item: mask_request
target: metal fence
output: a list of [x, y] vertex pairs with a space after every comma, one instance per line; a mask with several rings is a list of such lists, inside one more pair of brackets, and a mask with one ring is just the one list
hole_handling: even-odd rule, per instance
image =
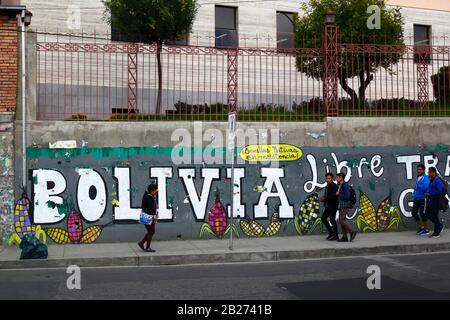
[[[157, 46], [84, 39], [60, 36], [54, 41], [37, 42], [37, 118], [43, 120], [191, 120], [218, 121], [226, 120], [228, 111], [237, 109], [239, 119], [245, 121], [319, 121], [328, 116], [450, 116], [450, 71], [450, 46], [400, 46], [361, 44], [339, 44], [335, 29], [320, 48], [279, 49], [275, 48], [223, 48], [192, 46]], [[158, 55], [161, 67], [158, 72]]]

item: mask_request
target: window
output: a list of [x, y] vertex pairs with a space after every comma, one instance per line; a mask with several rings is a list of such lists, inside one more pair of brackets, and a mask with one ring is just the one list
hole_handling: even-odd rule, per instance
[[285, 12], [277, 12], [277, 48], [295, 48], [294, 23], [294, 14]]
[[414, 62], [417, 63], [423, 61], [424, 58], [427, 63], [431, 63], [431, 55], [428, 53], [429, 47], [431, 44], [431, 26], [421, 25], [414, 25], [414, 43], [415, 49]]
[[237, 8], [233, 7], [217, 6], [215, 8], [215, 43], [216, 47], [237, 47], [238, 45], [237, 18]]

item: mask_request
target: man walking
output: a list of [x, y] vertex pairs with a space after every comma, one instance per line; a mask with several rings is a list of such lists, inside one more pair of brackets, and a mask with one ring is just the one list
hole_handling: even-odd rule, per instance
[[434, 231], [430, 238], [439, 238], [444, 227], [441, 223], [439, 217], [439, 213], [443, 188], [442, 180], [437, 177], [437, 171], [435, 167], [431, 167], [429, 170], [429, 177], [430, 181], [428, 189], [425, 194], [426, 200], [426, 214], [427, 218], [433, 222], [434, 226]]
[[[157, 204], [156, 197], [158, 189], [156, 184], [150, 184], [147, 189], [147, 192], [143, 195], [142, 202], [142, 211], [147, 214], [152, 216], [151, 224], [145, 226], [147, 232], [143, 239], [138, 243], [139, 247], [143, 250], [147, 252], [155, 252], [155, 250], [151, 249], [150, 245], [151, 245], [152, 238], [155, 232], [155, 226], [157, 219]], [[144, 248], [144, 243], [146, 245]]]
[[338, 186], [334, 182], [334, 176], [332, 173], [328, 173], [325, 175], [327, 184], [325, 188], [324, 195], [321, 199], [321, 202], [323, 202], [325, 207], [323, 214], [321, 218], [323, 224], [328, 229], [329, 235], [326, 240], [330, 241], [334, 241], [339, 240], [338, 235], [337, 225], [336, 218], [336, 214], [338, 210], [339, 201], [337, 196]]
[[338, 190], [336, 194], [338, 196], [339, 202], [338, 208], [339, 210], [339, 221], [343, 234], [342, 238], [337, 241], [340, 242], [348, 242], [349, 240], [347, 235], [350, 234], [350, 241], [354, 240], [356, 236], [356, 232], [352, 230], [347, 220], [347, 215], [349, 210], [352, 206], [350, 200], [351, 194], [350, 187], [346, 181], [345, 183], [345, 177], [343, 173], [339, 173], [337, 176], [337, 181], [339, 186]]
[[417, 181], [414, 187], [413, 197], [414, 197], [412, 212], [412, 215], [416, 222], [419, 228], [416, 234], [421, 236], [428, 235], [429, 231], [427, 228], [427, 219], [425, 213], [425, 194], [427, 191], [430, 183], [430, 179], [425, 173], [425, 167], [422, 163], [417, 166], [417, 174], [418, 176]]

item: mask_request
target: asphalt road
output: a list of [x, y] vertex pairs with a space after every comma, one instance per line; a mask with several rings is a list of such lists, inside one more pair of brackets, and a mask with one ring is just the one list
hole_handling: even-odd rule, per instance
[[[177, 266], [124, 267], [110, 268], [81, 268], [81, 290], [69, 290], [66, 283], [69, 276], [64, 269], [0, 270], [0, 299], [192, 299], [196, 300], [221, 299], [389, 299], [450, 299], [450, 253], [356, 257], [261, 263], [228, 264]], [[366, 283], [369, 276], [366, 269], [371, 265], [378, 265], [381, 271], [381, 290], [368, 290]]]

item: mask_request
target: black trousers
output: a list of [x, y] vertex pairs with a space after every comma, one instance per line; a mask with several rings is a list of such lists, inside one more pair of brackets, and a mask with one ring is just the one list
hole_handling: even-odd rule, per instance
[[442, 225], [439, 218], [440, 202], [440, 196], [431, 196], [433, 197], [429, 197], [426, 201], [426, 215], [428, 219], [432, 221], [434, 225], [434, 233], [437, 234], [440, 232]]
[[321, 218], [323, 224], [324, 224], [328, 231], [330, 235], [337, 236], [338, 234], [338, 229], [336, 219], [336, 215], [338, 208], [336, 207], [326, 207]]
[[153, 221], [151, 225], [145, 225], [145, 227], [147, 231], [146, 235], [144, 237], [141, 242], [143, 245], [144, 243], [146, 244], [145, 248], [148, 249], [150, 248], [150, 243], [151, 245], [152, 238], [155, 232], [155, 224], [157, 224]]
[[414, 200], [413, 205], [412, 211], [412, 215], [416, 222], [419, 222], [421, 219], [423, 223], [427, 222], [427, 218], [424, 211], [425, 211], [425, 200]]

